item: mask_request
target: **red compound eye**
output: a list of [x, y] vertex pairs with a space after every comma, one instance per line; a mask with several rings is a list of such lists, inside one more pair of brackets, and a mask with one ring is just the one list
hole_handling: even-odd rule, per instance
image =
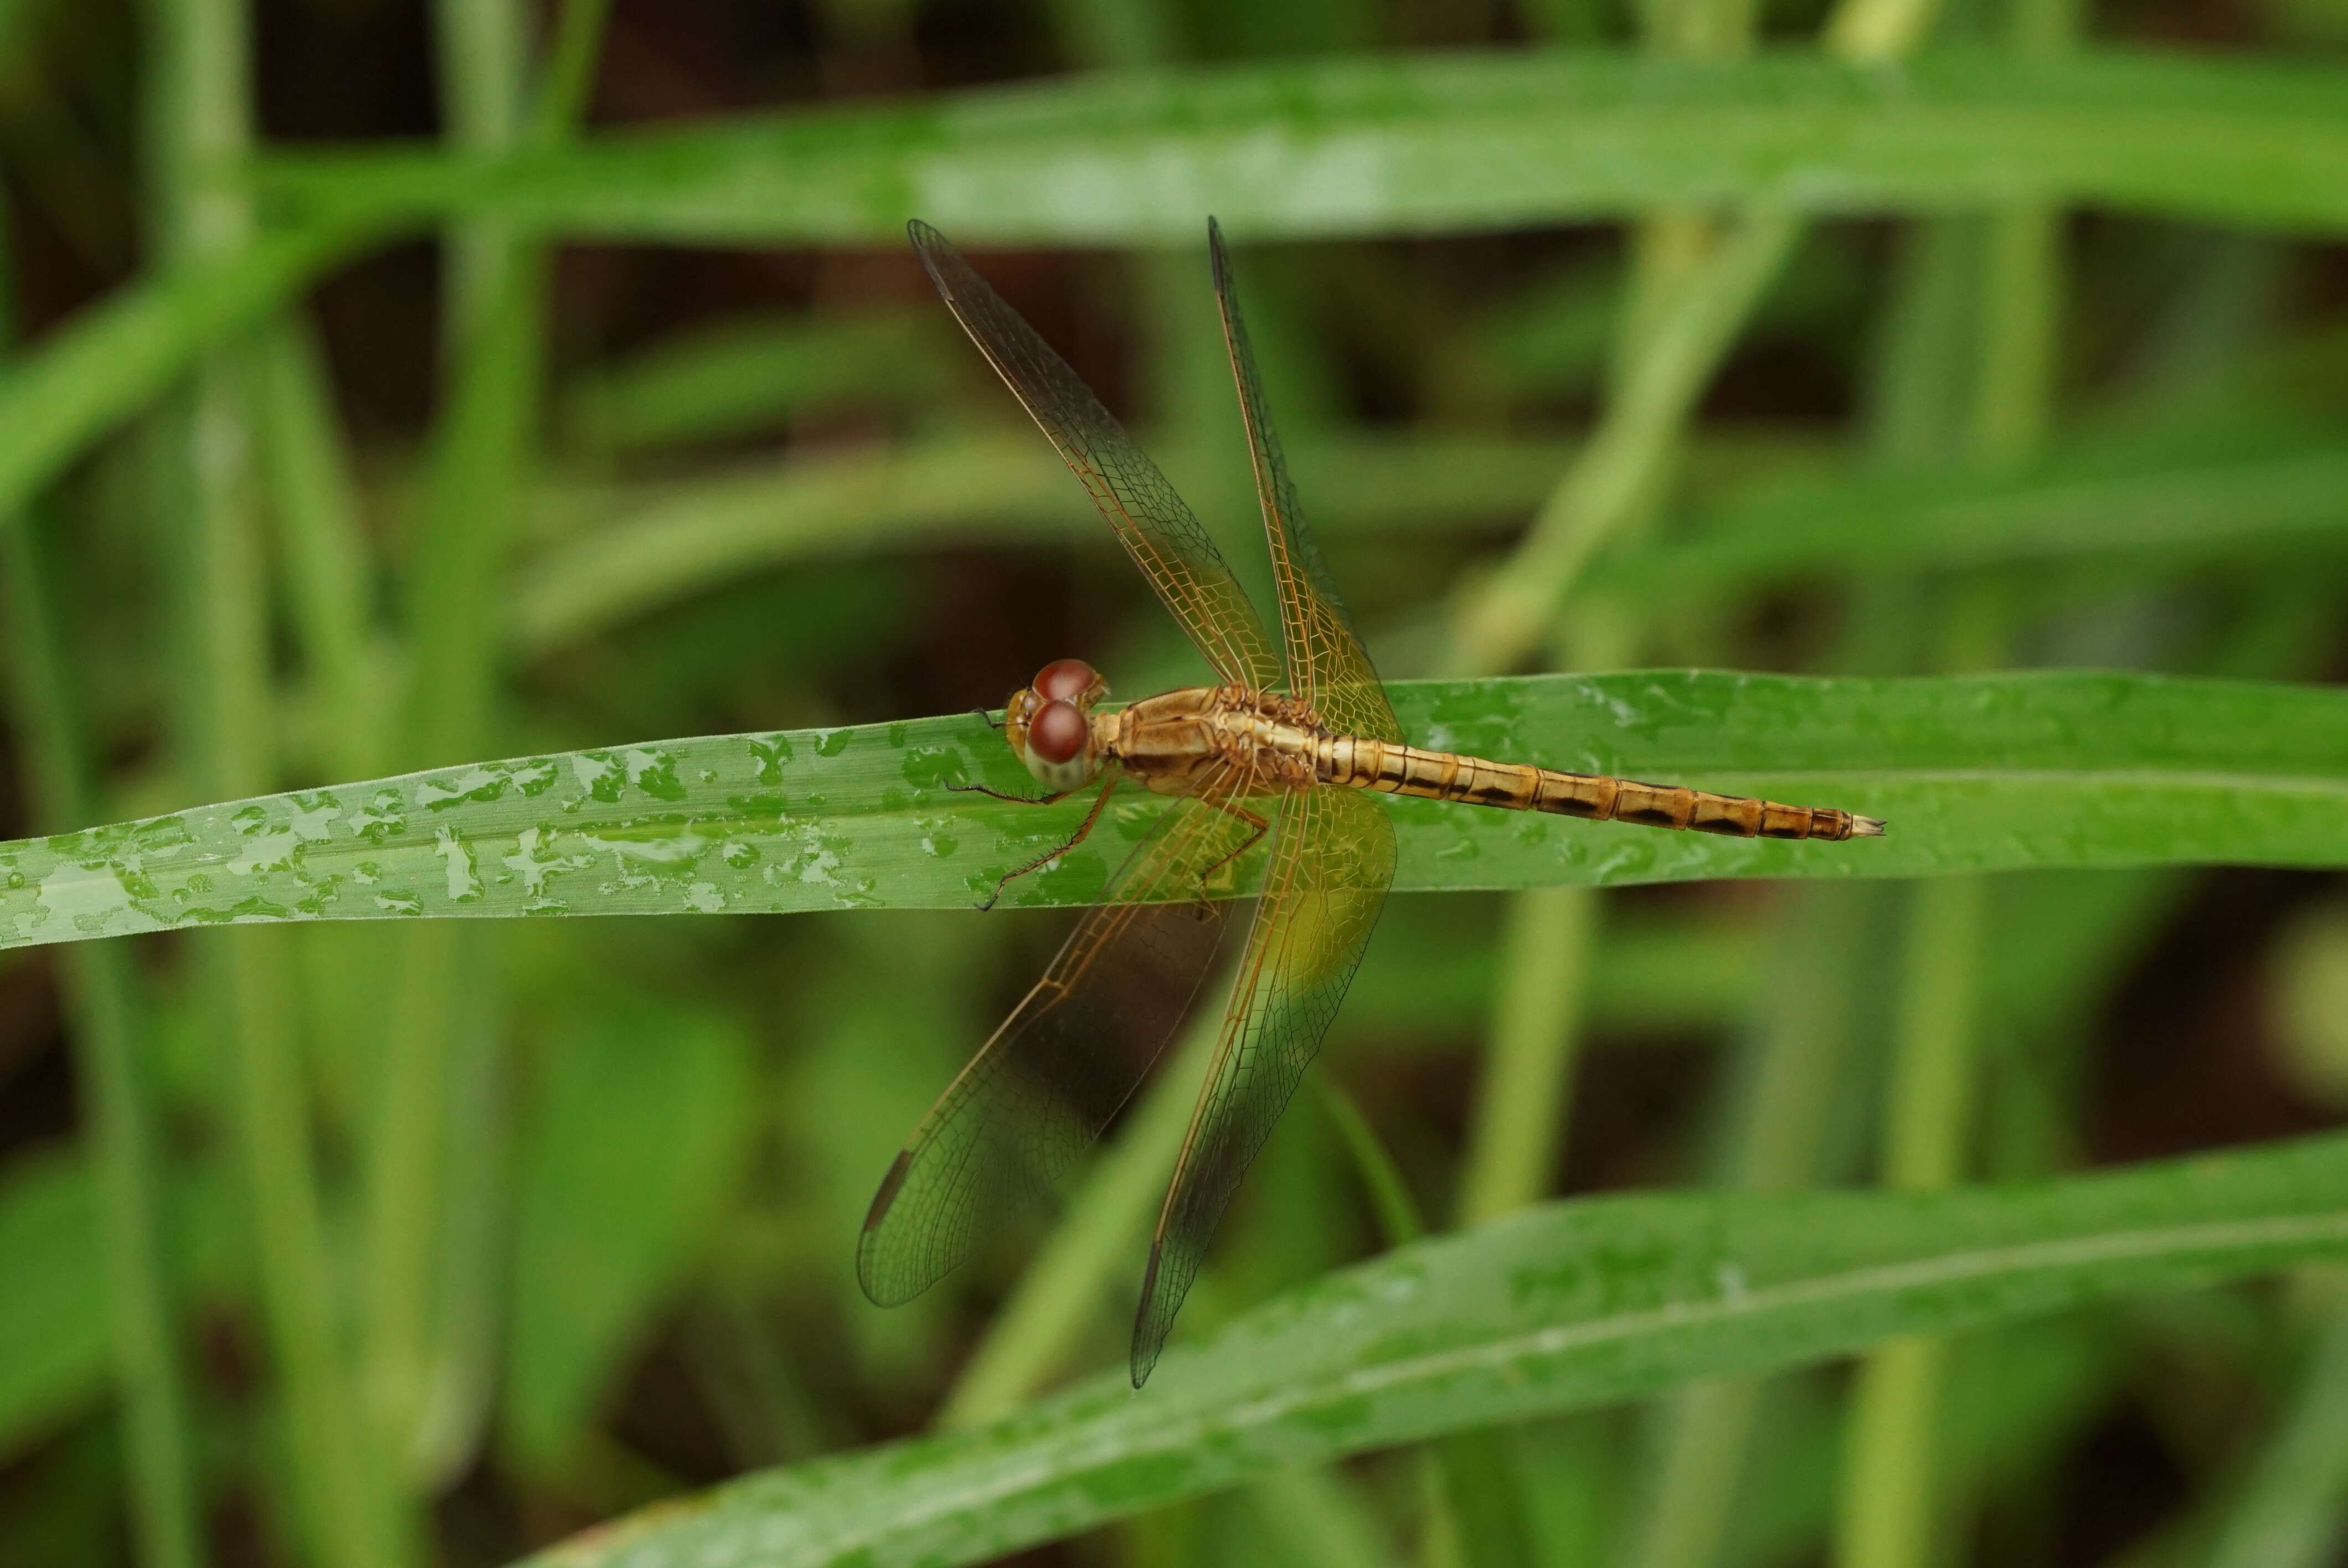
[[1034, 683], [1034, 689], [1047, 700], [1073, 702], [1092, 687], [1098, 678], [1091, 667], [1083, 661], [1071, 658], [1056, 661], [1040, 671]]
[[1071, 761], [1083, 750], [1090, 726], [1073, 702], [1060, 699], [1048, 702], [1030, 722], [1027, 738], [1028, 748], [1048, 764], [1063, 764]]

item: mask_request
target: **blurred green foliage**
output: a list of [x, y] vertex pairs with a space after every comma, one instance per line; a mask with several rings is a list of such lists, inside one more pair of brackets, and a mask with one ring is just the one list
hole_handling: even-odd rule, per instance
[[[820, 0], [793, 7], [16, 3], [0, 10], [12, 367], [0, 381], [0, 632], [16, 791], [2, 798], [0, 1027], [0, 1560], [386, 1567], [505, 1563], [610, 1519], [560, 1560], [963, 1563], [1033, 1547], [1052, 1562], [1690, 1568], [2322, 1564], [2348, 1520], [2348, 1221], [2341, 1098], [2348, 556], [2348, 74], [2338, 0], [2075, 10], [2054, 0], [1426, 6], [1380, 0]], [[933, 297], [896, 236], [911, 215], [939, 222], [1133, 424], [1258, 588], [1263, 559], [1200, 243], [1208, 210], [1225, 221], [1306, 506], [1416, 740], [1879, 810], [1895, 835], [1874, 846], [1763, 845], [1398, 803], [1406, 875], [1321, 1064], [1258, 1164], [1148, 1393], [1118, 1387], [1132, 1289], [1207, 1038], [1196, 1025], [1066, 1199], [914, 1305], [882, 1314], [853, 1285], [856, 1227], [901, 1138], [1051, 950], [1064, 914], [959, 907], [1059, 825], [942, 790], [1020, 774], [974, 717], [1049, 658], [1081, 651], [1129, 696], [1194, 679], [1200, 666]], [[1091, 856], [1022, 890], [1038, 906], [1083, 901], [1107, 870]]]

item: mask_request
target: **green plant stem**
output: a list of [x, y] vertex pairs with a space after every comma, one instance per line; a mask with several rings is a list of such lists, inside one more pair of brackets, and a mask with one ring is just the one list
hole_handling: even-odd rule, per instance
[[[1803, 221], [1789, 209], [1760, 205], [1746, 210], [1716, 241], [1704, 243], [1693, 219], [1673, 220], [1683, 251], [1699, 252], [1635, 311], [1622, 373], [1590, 442], [1565, 474], [1510, 557], [1465, 600], [1454, 620], [1446, 673], [1490, 673], [1512, 670], [1532, 651], [1598, 550], [1615, 537], [1643, 499], [1653, 495], [1696, 403], [1801, 236]], [[1830, 48], [1846, 59], [1875, 60], [1908, 52], [1937, 10], [1937, 0], [1841, 0], [1825, 29]], [[1692, 25], [1692, 36], [1719, 40], [1723, 24]]]
[[[173, 1314], [157, 1171], [163, 1158], [155, 1132], [152, 1089], [144, 1061], [136, 964], [123, 944], [81, 944], [60, 963], [79, 1081], [88, 1099], [88, 1139], [99, 1196], [100, 1242], [106, 1259], [117, 1386], [122, 1401], [129, 1454], [130, 1513], [140, 1561], [151, 1568], [195, 1568], [202, 1560], [199, 1485], [194, 1475], [187, 1418], [188, 1399]], [[78, 705], [67, 673], [67, 644], [57, 622], [55, 575], [44, 569], [41, 529], [23, 521], [0, 529], [0, 577], [5, 575], [15, 729], [31, 767], [36, 815], [53, 831], [84, 824], [96, 815], [82, 761], [85, 746]]]
[[[1680, 211], [1651, 213], [1632, 231], [1629, 299], [1615, 336], [1612, 394], [1598, 430], [1544, 506], [1517, 554], [1461, 615], [1449, 659], [1481, 672], [1508, 669], [1534, 647], [1602, 546], [1620, 538], [1653, 512], [1697, 396], [1799, 234], [1797, 227], [1772, 216], [1725, 242], [1708, 214]], [[1595, 890], [1560, 887], [1519, 894], [1509, 911], [1496, 1014], [1458, 1208], [1464, 1223], [1486, 1220], [1543, 1196], [1558, 1163], [1601, 907]], [[1652, 5], [1644, 15], [1649, 46], [1679, 54], [1733, 54], [1750, 44], [1753, 12], [1740, 0]], [[1685, 1472], [1666, 1460], [1650, 1521], [1702, 1511], [1708, 1497], [1725, 1501], [1734, 1480]], [[1616, 663], [1633, 658], [1635, 632], [1620, 614], [1585, 624], [1569, 641], [1581, 662]], [[1478, 1467], [1453, 1454], [1451, 1474], [1505, 1474], [1503, 1454]], [[1716, 1385], [1677, 1406], [1680, 1414], [1738, 1391]], [[1718, 1409], [1705, 1431], [1735, 1431], [1734, 1412]], [[1695, 1455], [1695, 1446], [1681, 1442], [1669, 1451], [1682, 1460]], [[1455, 1512], [1472, 1518], [1454, 1482]]]
[[[1963, 1173], [1977, 1087], [1982, 948], [1987, 935], [1989, 888], [1980, 878], [1954, 878], [1919, 886], [1910, 907], [1885, 1127], [1884, 1181], [1894, 1187], [1926, 1192], [1955, 1184]], [[1946, 1501], [1940, 1494], [1938, 1439], [1950, 1352], [1945, 1341], [1909, 1338], [1880, 1346], [1861, 1367], [1851, 1404], [1838, 1532], [1838, 1561], [1849, 1568], [1924, 1568], [1941, 1552]], [[2011, 469], [2034, 461], [2044, 448], [2053, 421], [2062, 302], [2061, 214], [2041, 202], [2021, 202], [1998, 209], [1988, 218], [1981, 258], [1979, 360], [1973, 368], [1965, 454], [1977, 469]], [[1995, 589], [1983, 589], [1953, 606], [1943, 667], [1975, 670], [1999, 661], [2004, 641]], [[2017, 52], [2043, 56], [2064, 47], [2078, 21], [2067, 0], [2020, 0], [2009, 21]]]
[[2038, 458], [2048, 441], [2056, 379], [2057, 327], [2063, 306], [2059, 255], [2063, 231], [2062, 212], [2040, 203], [2001, 206], [1986, 220], [1981, 356], [1969, 432], [1976, 466], [1992, 470], [2015, 468]]
[[[233, 1095], [272, 1348], [284, 1391], [294, 1475], [302, 1489], [307, 1529], [323, 1558], [344, 1568], [376, 1568], [399, 1557], [383, 1527], [342, 1364], [335, 1303], [309, 1129], [284, 933], [244, 931], [214, 938], [209, 953], [235, 1065]], [[187, 584], [199, 640], [193, 662], [206, 720], [192, 773], [215, 797], [266, 786], [272, 771], [271, 698], [257, 523], [241, 475], [222, 472], [218, 455], [240, 449], [245, 432], [234, 364], [214, 364], [201, 372], [182, 453], [196, 479], [191, 489], [197, 559]]]
[[[232, 1096], [266, 1320], [288, 1428], [286, 1447], [305, 1535], [335, 1568], [382, 1568], [398, 1556], [383, 1516], [347, 1390], [294, 1017], [284, 934], [246, 931], [213, 939], [202, 952], [234, 1064]], [[200, 365], [185, 412], [167, 417], [166, 458], [191, 530], [189, 565], [180, 574], [193, 701], [185, 765], [191, 780], [214, 800], [267, 789], [273, 781], [275, 749], [263, 567], [251, 483], [248, 364], [232, 350]], [[251, 217], [242, 193], [217, 180], [248, 149], [251, 82], [247, 16], [235, 0], [157, 0], [148, 14], [153, 35], [149, 133], [157, 247], [167, 266], [198, 265], [236, 252], [250, 241]]]
[[[1771, 926], [1774, 948], [1803, 958], [1777, 968], [1760, 1016], [1749, 1032], [1727, 1102], [1731, 1118], [1721, 1173], [1725, 1185], [1750, 1193], [1787, 1193], [1813, 1185], [1823, 1174], [1819, 1152], [1854, 1032], [1854, 999], [1867, 958], [1869, 920], [1881, 901], [1869, 889], [1818, 886], [1801, 889], [1789, 897]], [[1735, 1504], [1767, 1390], [1760, 1379], [1735, 1378], [1698, 1382], [1673, 1394], [1658, 1411], [1653, 1455], [1626, 1563], [1632, 1568], [1711, 1568], [1731, 1538]]]
[[1493, 1016], [1457, 1206], [1460, 1225], [1482, 1223], [1546, 1196], [1559, 1160], [1588, 975], [1601, 910], [1595, 889], [1560, 886], [1516, 895], [1506, 926]]
[[254, 354], [261, 456], [286, 570], [289, 609], [314, 689], [313, 700], [330, 736], [324, 758], [337, 778], [360, 778], [381, 770], [386, 755], [384, 706], [376, 674], [375, 589], [357, 490], [318, 346], [304, 323], [291, 317], [263, 333]]
[[1350, 1094], [1325, 1078], [1321, 1081], [1323, 1104], [1347, 1151], [1365, 1188], [1378, 1224], [1381, 1240], [1386, 1247], [1399, 1246], [1421, 1239], [1427, 1230], [1400, 1169]]
[[[488, 744], [503, 638], [506, 559], [524, 489], [542, 354], [544, 260], [537, 246], [492, 216], [456, 224], [445, 237], [444, 407], [433, 440], [402, 628], [410, 651], [409, 685], [398, 749], [410, 764], [453, 761]], [[488, 1002], [489, 954], [443, 926], [405, 933], [401, 985], [393, 999], [367, 1180], [368, 1307], [365, 1351], [370, 1403], [384, 1450], [412, 1493], [438, 1484], [424, 1441], [436, 1370], [434, 1305], [443, 1297], [435, 1246], [451, 1203], [493, 1203], [493, 1194], [445, 1191], [448, 1122], [460, 1049], [495, 1050], [495, 1042], [465, 1020]], [[512, 0], [440, 0], [436, 26], [448, 144], [470, 155], [508, 154], [523, 144], [526, 10]], [[540, 99], [548, 139], [568, 128], [600, 36], [601, 5], [592, 5], [589, 26], [566, 20], [555, 91]]]
[[[457, 225], [448, 235], [448, 403], [435, 439], [404, 622], [413, 661], [401, 751], [411, 763], [445, 762], [473, 753], [488, 743], [505, 640], [508, 558], [522, 510], [541, 396], [546, 257], [539, 239], [488, 216]], [[493, 1066], [458, 1060], [458, 1050], [496, 1052], [494, 1034], [466, 1026], [465, 1016], [489, 1008], [490, 954], [444, 926], [408, 933], [406, 967], [389, 1025], [386, 1080], [370, 1168], [370, 1384], [385, 1439], [417, 1486], [428, 1487], [464, 1459], [463, 1444], [423, 1444], [435, 1378], [433, 1303], [450, 1295], [435, 1289], [435, 1242], [449, 1203], [491, 1204], [489, 1192], [443, 1193], [451, 1096], [458, 1077], [495, 1072]], [[609, 8], [603, 0], [569, 0], [559, 19], [552, 60], [531, 103], [524, 95], [525, 8], [508, 0], [443, 0], [437, 11], [449, 143], [469, 153], [491, 155], [558, 144], [570, 134], [587, 97]], [[488, 1289], [489, 1258], [450, 1255], [448, 1286], [461, 1297], [465, 1272]], [[482, 1314], [458, 1307], [450, 1313], [448, 1353], [464, 1356], [459, 1322]], [[473, 1423], [442, 1415], [436, 1430], [469, 1432]], [[459, 1225], [458, 1232], [493, 1237], [494, 1227]]]
[[[132, 954], [120, 944], [98, 944], [63, 958], [59, 967], [78, 1081], [87, 1098], [88, 1134], [99, 1203], [100, 1245], [105, 1258], [116, 1386], [123, 1405], [132, 1525], [139, 1561], [150, 1568], [195, 1568], [202, 1562], [201, 1494], [190, 1440], [187, 1383], [174, 1317], [169, 1240], [158, 1184], [165, 1158], [155, 1123], [155, 1091], [146, 1062], [139, 975]], [[5, 595], [12, 721], [27, 770], [26, 792], [36, 825], [53, 834], [88, 825], [100, 815], [87, 759], [90, 749], [80, 693], [69, 672], [73, 640], [65, 623], [63, 587], [49, 560], [49, 534], [41, 518], [0, 518], [0, 593]], [[0, 343], [15, 338], [16, 303], [14, 276], [4, 269], [13, 220], [0, 206]]]
[[557, 12], [556, 32], [546, 66], [532, 97], [526, 135], [531, 147], [556, 147], [567, 140], [582, 119], [590, 101], [610, 12], [610, 0], [568, 0]]
[[1739, 220], [1642, 333], [1643, 346], [1589, 442], [1548, 498], [1510, 558], [1470, 594], [1457, 615], [1442, 668], [1450, 674], [1500, 672], [1516, 667], [1550, 633], [1557, 613], [1584, 569], [1653, 489], [1663, 466], [1680, 440], [1688, 415], [1740, 331], [1744, 319], [1799, 236], [1800, 223], [1789, 213], [1766, 209]]
[[1918, 885], [1905, 942], [1894, 1060], [1887, 1110], [1883, 1181], [1900, 1190], [1933, 1192], [1962, 1179], [1976, 1089], [1972, 1069], [1979, 1000], [1976, 985], [1987, 917], [1986, 885], [1979, 878], [1955, 876]]
[[[1911, 900], [1886, 1120], [1884, 1182], [1900, 1191], [1938, 1191], [1957, 1182], [1972, 1124], [1981, 950], [1986, 929], [1986, 884], [1967, 876], [1921, 884]], [[1878, 1347], [1864, 1364], [1853, 1396], [1837, 1561], [1852, 1568], [1921, 1568], [1934, 1553], [1941, 1512], [1933, 1480], [1939, 1459], [1935, 1443], [1948, 1349], [1940, 1340], [1908, 1338]]]

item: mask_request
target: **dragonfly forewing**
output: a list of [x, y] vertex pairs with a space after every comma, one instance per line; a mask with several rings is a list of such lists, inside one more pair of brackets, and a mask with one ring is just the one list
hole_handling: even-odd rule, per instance
[[895, 1162], [872, 1202], [859, 1246], [857, 1273], [867, 1296], [884, 1307], [910, 1299], [965, 1261], [983, 1239], [1013, 1213], [1042, 1200], [1117, 1114], [1161, 1052], [1214, 960], [1231, 905], [1201, 898], [1201, 881], [1256, 832], [1250, 823], [1221, 809], [1234, 782], [1220, 776], [1172, 805], [1129, 856], [1035, 987], [943, 1093]]
[[1222, 683], [1261, 690], [1279, 684], [1282, 668], [1253, 607], [1210, 536], [1163, 474], [1068, 365], [936, 230], [915, 220], [907, 231], [932, 282], [958, 321], [1084, 485], [1095, 504]]
[[1382, 805], [1367, 794], [1325, 787], [1286, 796], [1282, 800], [1258, 907], [1239, 967], [1222, 1032], [1158, 1223], [1133, 1336], [1130, 1369], [1135, 1388], [1148, 1378], [1214, 1234], [1246, 1171], [1268, 1139], [1334, 1019], [1375, 927], [1395, 872], [1396, 851], [1393, 829]]
[[1337, 733], [1401, 742], [1400, 726], [1305, 520], [1263, 393], [1219, 224], [1210, 219], [1209, 234], [1212, 282], [1241, 409], [1273, 568], [1289, 692], [1304, 701]]

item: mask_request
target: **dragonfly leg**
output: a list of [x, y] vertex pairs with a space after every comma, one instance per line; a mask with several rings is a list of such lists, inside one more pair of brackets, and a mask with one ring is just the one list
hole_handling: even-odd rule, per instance
[[1216, 809], [1248, 825], [1251, 830], [1248, 837], [1236, 847], [1207, 866], [1200, 875], [1200, 897], [1202, 904], [1209, 900], [1208, 889], [1215, 876], [1236, 861], [1262, 840], [1270, 828], [1269, 819], [1227, 800], [1214, 803]]
[[1012, 803], [1042, 805], [1055, 804], [1079, 792], [1076, 790], [1056, 792], [1041, 797], [1033, 797], [1002, 792], [982, 784], [949, 784], [942, 787], [955, 793], [977, 793], [996, 799]]
[[[983, 911], [993, 908], [1009, 882], [1045, 867], [1082, 843], [1094, 829], [1117, 781], [1113, 771], [1110, 778], [1104, 784], [1084, 819], [1071, 837], [1046, 854], [1006, 874], [998, 880], [993, 892], [975, 907]], [[1032, 804], [1049, 804], [1075, 792], [1063, 793]], [[997, 798], [1021, 800], [1026, 797], [998, 795]]]

